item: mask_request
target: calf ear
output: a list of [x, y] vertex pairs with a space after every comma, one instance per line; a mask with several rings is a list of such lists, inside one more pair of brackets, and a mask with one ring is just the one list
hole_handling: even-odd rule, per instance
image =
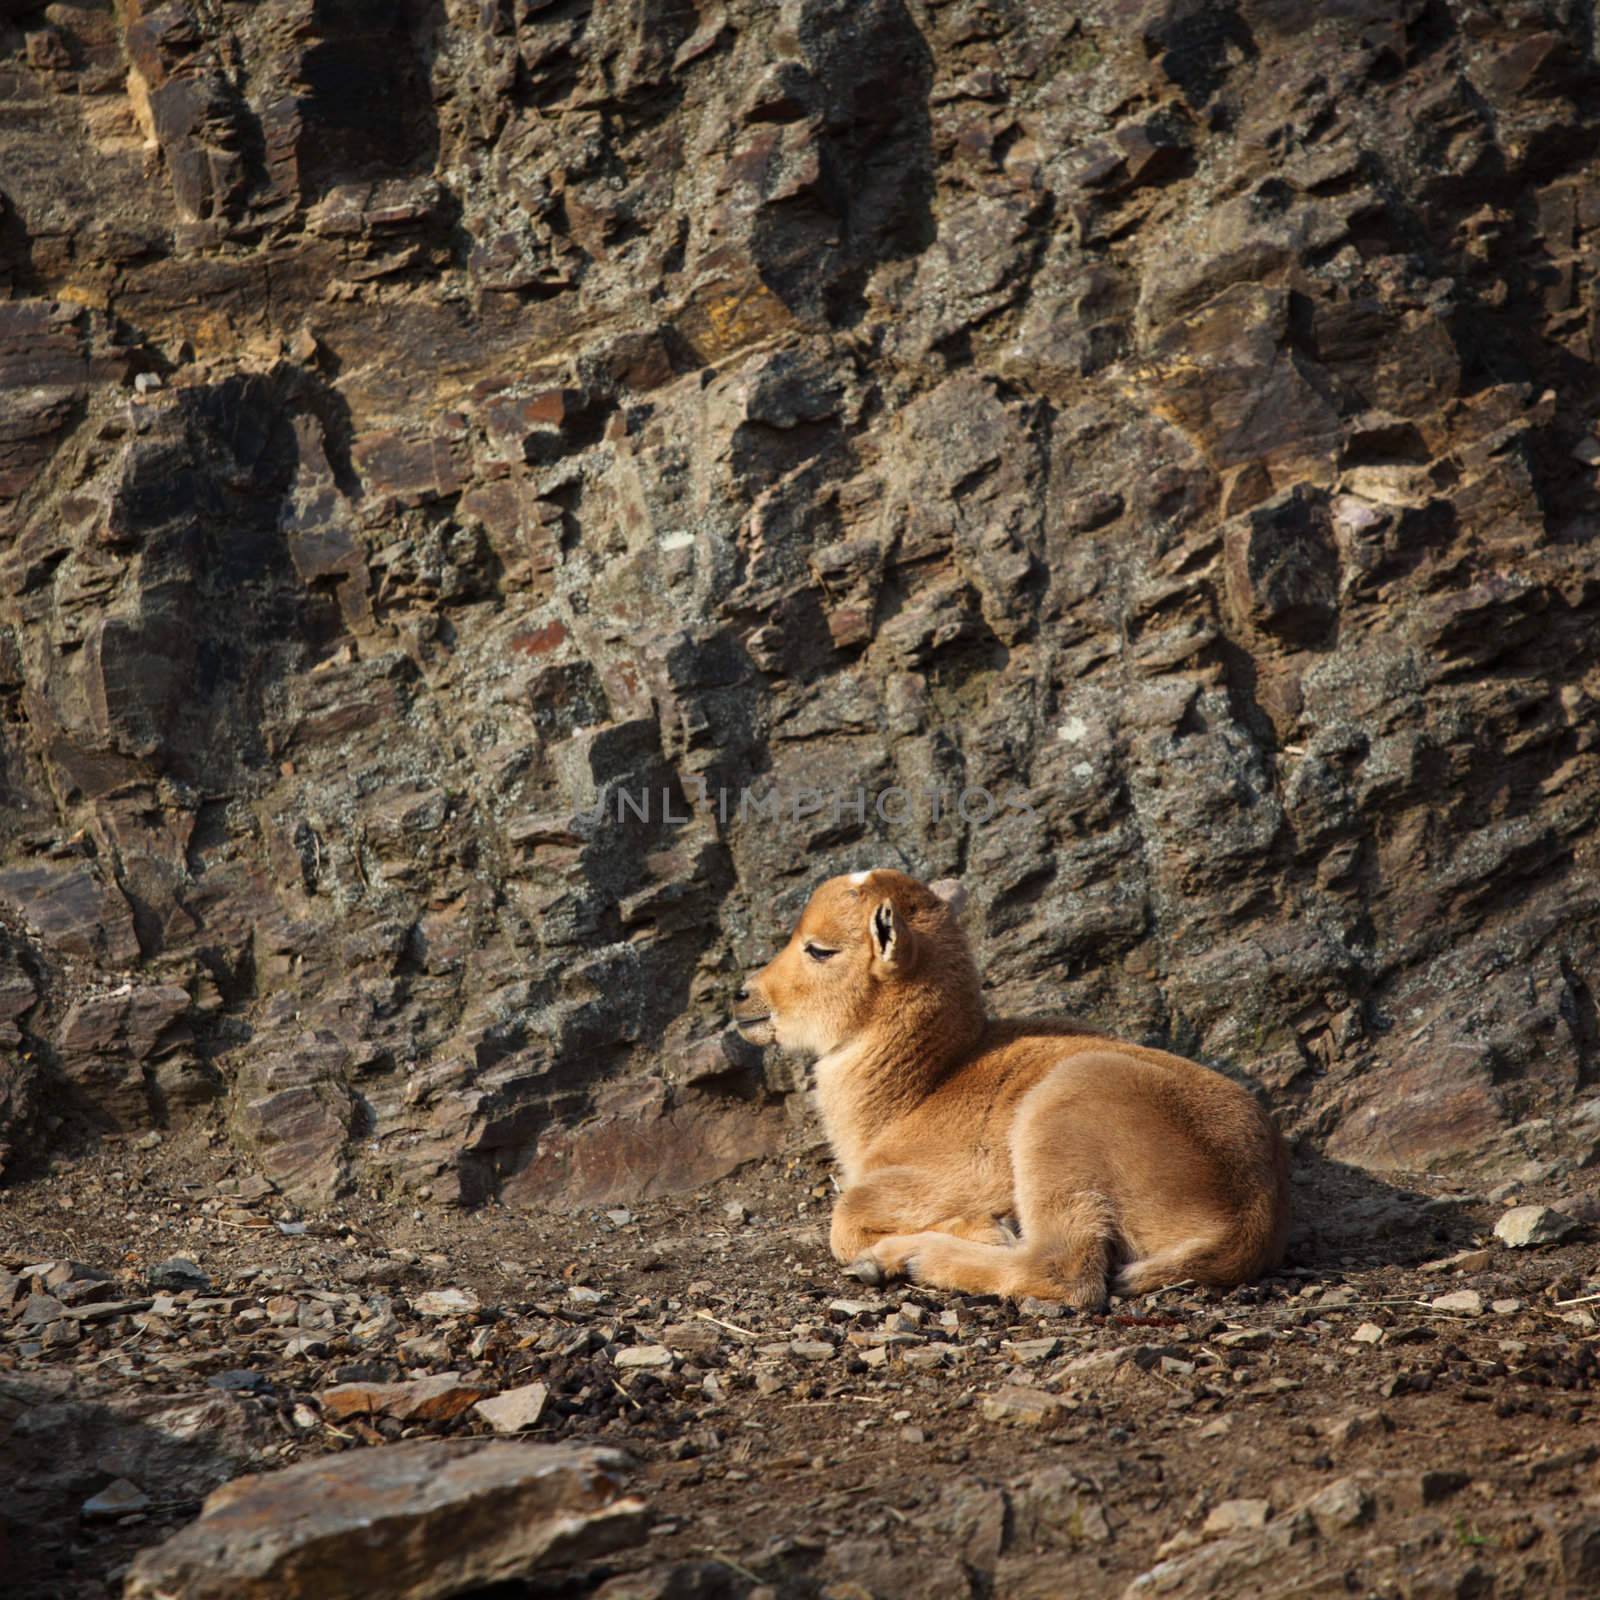
[[890, 899], [882, 899], [875, 907], [869, 920], [869, 928], [873, 949], [875, 970], [892, 973], [902, 973], [909, 970], [913, 955], [913, 933]]
[[945, 903], [953, 915], [959, 915], [965, 907], [967, 895], [963, 886], [957, 879], [941, 879], [930, 884], [929, 888], [937, 897]]

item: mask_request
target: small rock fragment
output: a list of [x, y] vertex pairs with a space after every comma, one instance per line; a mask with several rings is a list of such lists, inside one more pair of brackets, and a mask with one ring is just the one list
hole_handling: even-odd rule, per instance
[[149, 1498], [136, 1484], [125, 1478], [118, 1478], [83, 1503], [80, 1514], [87, 1520], [113, 1519], [143, 1511], [152, 1503]]
[[17, 1318], [18, 1322], [25, 1327], [40, 1327], [58, 1320], [66, 1314], [66, 1307], [54, 1296], [35, 1293], [27, 1297]]
[[509, 1390], [487, 1399], [476, 1402], [473, 1409], [489, 1423], [497, 1433], [514, 1434], [537, 1424], [543, 1411], [548, 1391], [544, 1384], [536, 1382]]
[[421, 1335], [400, 1341], [398, 1348], [409, 1366], [423, 1368], [446, 1365], [453, 1359], [448, 1341], [441, 1336]]
[[717, 1350], [721, 1342], [721, 1336], [715, 1326], [699, 1319], [690, 1322], [669, 1324], [662, 1331], [661, 1342], [674, 1352], [696, 1356], [709, 1356]]
[[154, 1289], [178, 1292], [189, 1290], [204, 1292], [211, 1287], [211, 1279], [191, 1259], [175, 1257], [160, 1262], [147, 1273], [146, 1280], [149, 1286]]
[[1374, 1509], [1372, 1494], [1353, 1478], [1343, 1477], [1329, 1484], [1305, 1503], [1304, 1509], [1311, 1515], [1319, 1531], [1326, 1536], [1359, 1526], [1371, 1519]]
[[1480, 1316], [1483, 1311], [1483, 1302], [1481, 1294], [1474, 1290], [1461, 1290], [1438, 1296], [1432, 1300], [1431, 1305], [1434, 1310], [1452, 1312], [1469, 1316]]
[[63, 1260], [54, 1264], [44, 1276], [42, 1288], [55, 1293], [70, 1304], [74, 1298], [74, 1287], [86, 1288], [91, 1285], [107, 1285], [111, 1279], [109, 1274], [77, 1261]]
[[100, 1322], [149, 1309], [154, 1303], [148, 1299], [97, 1301], [67, 1308], [66, 1315], [83, 1322]]
[[1003, 1385], [994, 1392], [983, 1397], [980, 1403], [981, 1415], [988, 1421], [1024, 1426], [1041, 1426], [1054, 1420], [1064, 1410], [1062, 1398], [1044, 1391], [1017, 1385]]
[[1025, 1296], [1018, 1306], [1021, 1315], [1046, 1319], [1061, 1318], [1066, 1311], [1062, 1302], [1041, 1299], [1033, 1296]]
[[1437, 1338], [1437, 1331], [1433, 1326], [1426, 1324], [1413, 1324], [1411, 1325], [1397, 1326], [1387, 1331], [1384, 1342], [1389, 1345], [1401, 1345], [1431, 1342]]
[[443, 1317], [476, 1313], [480, 1308], [478, 1297], [470, 1291], [456, 1288], [424, 1292], [415, 1299], [413, 1306], [418, 1314], [427, 1317]]
[[653, 1368], [670, 1366], [674, 1358], [670, 1349], [662, 1344], [629, 1346], [617, 1351], [613, 1358], [614, 1365], [623, 1369]]
[[829, 1302], [827, 1309], [831, 1316], [841, 1320], [849, 1320], [855, 1317], [880, 1313], [885, 1309], [882, 1301], [854, 1300], [841, 1298]]
[[1220, 1348], [1250, 1350], [1266, 1348], [1273, 1342], [1274, 1336], [1271, 1330], [1264, 1328], [1230, 1330], [1216, 1337], [1214, 1341]]
[[1061, 1341], [1053, 1337], [1041, 1338], [1006, 1342], [1013, 1361], [1021, 1363], [1032, 1363], [1047, 1360], [1055, 1356], [1060, 1349]]
[[1365, 1438], [1392, 1431], [1393, 1423], [1387, 1414], [1380, 1410], [1369, 1410], [1334, 1420], [1326, 1425], [1324, 1431], [1330, 1442], [1337, 1447], [1343, 1447]]
[[[1088, 1352], [1065, 1363], [1065, 1372], [1077, 1375], [1103, 1375], [1111, 1373], [1129, 1360], [1137, 1360], [1136, 1352], [1146, 1348], [1137, 1346], [1124, 1346]], [[1142, 1367], [1147, 1363], [1139, 1362]]]
[[1428, 1273], [1457, 1272], [1473, 1272], [1487, 1269], [1492, 1262], [1492, 1252], [1481, 1247], [1456, 1252], [1449, 1256], [1423, 1263], [1418, 1270]]
[[1367, 1322], [1360, 1325], [1351, 1336], [1351, 1342], [1357, 1342], [1366, 1344], [1377, 1345], [1383, 1339], [1384, 1331], [1378, 1324]]
[[448, 1373], [395, 1383], [341, 1383], [316, 1394], [326, 1416], [340, 1418], [365, 1414], [387, 1415], [401, 1421], [440, 1422], [452, 1420], [484, 1398], [488, 1390], [465, 1381], [458, 1373]]
[[248, 1369], [229, 1369], [213, 1375], [207, 1379], [207, 1386], [232, 1393], [252, 1393], [270, 1389], [272, 1384], [265, 1374]]

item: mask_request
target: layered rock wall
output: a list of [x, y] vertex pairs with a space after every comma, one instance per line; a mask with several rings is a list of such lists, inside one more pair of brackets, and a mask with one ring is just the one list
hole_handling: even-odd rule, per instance
[[1590, 1160], [1597, 1146], [1595, 689], [1600, 640], [1595, 352], [1600, 90], [1590, 12], [1576, 3], [926, 0], [452, 0], [10, 4], [0, 8], [0, 1161], [75, 1123], [140, 1128], [217, 1114], [277, 1184], [310, 1203], [346, 1187], [564, 1203], [702, 1180], [781, 1139], [794, 1075], [719, 1038], [726, 999], [827, 871], [879, 864], [966, 878], [996, 1006], [1069, 1009], [1248, 1075], [1316, 1149], [1375, 1168]]

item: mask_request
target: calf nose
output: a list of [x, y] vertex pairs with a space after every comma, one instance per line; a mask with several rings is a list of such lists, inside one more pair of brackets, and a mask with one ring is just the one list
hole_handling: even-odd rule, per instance
[[746, 1001], [749, 997], [749, 992], [747, 984], [741, 984], [735, 996], [736, 1001], [741, 1002]]

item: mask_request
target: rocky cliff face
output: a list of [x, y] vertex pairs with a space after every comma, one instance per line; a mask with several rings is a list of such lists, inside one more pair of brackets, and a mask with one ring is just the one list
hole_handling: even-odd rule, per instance
[[725, 1000], [826, 872], [879, 864], [965, 878], [997, 1007], [1068, 1009], [1246, 1073], [1320, 1150], [1374, 1168], [1589, 1160], [1597, 1149], [1595, 672], [1600, 659], [1594, 264], [1600, 217], [1600, 81], [1588, 9], [1572, 2], [1037, 0], [300, 0], [5, 4], [0, 22], [0, 1161], [79, 1121], [135, 1129], [217, 1114], [278, 1185], [308, 1203], [344, 1187], [565, 1203], [703, 1180], [782, 1137], [793, 1077], [719, 1037]]

